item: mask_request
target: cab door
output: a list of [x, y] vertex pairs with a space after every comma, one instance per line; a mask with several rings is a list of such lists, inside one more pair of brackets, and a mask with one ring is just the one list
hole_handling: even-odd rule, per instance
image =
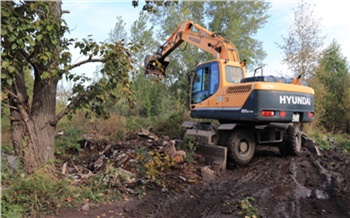
[[197, 66], [193, 79], [192, 84], [191, 101], [191, 105], [198, 104], [203, 107], [206, 106], [209, 108], [213, 107], [222, 108], [222, 101], [217, 97], [215, 97], [219, 86], [219, 80], [220, 82], [218, 63], [216, 62], [210, 62], [205, 64]]

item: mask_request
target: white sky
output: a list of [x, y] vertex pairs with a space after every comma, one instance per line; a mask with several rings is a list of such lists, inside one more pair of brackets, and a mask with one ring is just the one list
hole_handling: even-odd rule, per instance
[[[64, 14], [64, 18], [71, 29], [71, 34], [66, 36], [80, 39], [88, 36], [90, 33], [97, 42], [108, 39], [108, 35], [113, 28], [115, 24], [117, 16], [122, 16], [122, 18], [127, 24], [126, 30], [129, 30], [131, 25], [137, 18], [144, 4], [144, 0], [140, 0], [138, 8], [133, 8], [131, 4], [132, 0], [108, 0], [93, 1], [83, 0], [77, 1], [67, 0], [63, 0], [62, 9], [70, 11], [70, 14]], [[263, 47], [267, 55], [265, 60], [264, 75], [291, 75], [286, 66], [281, 64], [282, 56], [282, 51], [276, 47], [276, 43], [281, 43], [283, 35], [286, 38], [288, 29], [293, 23], [294, 16], [293, 11], [298, 5], [298, 1], [293, 0], [285, 1], [272, 1], [271, 7], [268, 13], [270, 16], [264, 28], [259, 30], [256, 38], [263, 42]], [[317, 1], [307, 1], [315, 5], [314, 10], [315, 17], [322, 19], [321, 23], [323, 27], [322, 34], [326, 36], [324, 48], [327, 48], [334, 38], [341, 47], [342, 53], [350, 62], [350, 1], [346, 0], [319, 0]], [[92, 73], [95, 69], [96, 64], [91, 64], [79, 69], [79, 72]], [[82, 59], [75, 50], [73, 53], [73, 61], [77, 61]]]

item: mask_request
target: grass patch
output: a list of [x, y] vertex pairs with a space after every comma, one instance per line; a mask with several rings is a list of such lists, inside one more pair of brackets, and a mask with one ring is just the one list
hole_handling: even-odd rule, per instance
[[311, 135], [310, 136], [316, 143], [319, 147], [325, 150], [335, 150], [339, 151], [339, 150], [344, 153], [348, 153], [350, 150], [350, 136], [346, 134], [323, 134], [318, 132]]
[[119, 189], [122, 187], [120, 178], [115, 176], [115, 169], [111, 167], [107, 168], [105, 172], [101, 174], [92, 175], [87, 179], [79, 181], [64, 177], [59, 173], [55, 169], [52, 165], [41, 168], [31, 175], [25, 175], [21, 169], [15, 171], [11, 169], [5, 161], [2, 164], [2, 186], [1, 217], [9, 218], [24, 217], [43, 217], [50, 214], [55, 214], [63, 207], [77, 207], [87, 202], [104, 202], [121, 199], [121, 195]]
[[64, 180], [57, 175], [58, 174], [49, 168], [51, 167], [45, 167], [38, 170], [33, 174], [27, 175], [20, 171], [13, 172], [3, 163], [2, 168], [3, 189], [1, 205], [2, 209], [1, 213], [2, 217], [27, 217], [31, 216], [37, 217], [41, 217], [45, 215], [54, 213], [64, 205], [70, 205], [66, 200], [70, 195], [76, 191], [75, 188], [70, 185], [69, 181]]

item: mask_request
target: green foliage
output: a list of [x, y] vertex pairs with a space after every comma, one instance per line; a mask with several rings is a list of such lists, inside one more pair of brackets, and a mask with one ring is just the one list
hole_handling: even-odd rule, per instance
[[269, 17], [267, 12], [270, 7], [270, 3], [261, 1], [209, 1], [206, 13], [209, 18], [209, 28], [224, 35], [234, 43], [239, 52], [242, 61], [243, 59], [247, 60], [249, 70], [263, 65], [262, 64], [262, 60], [266, 57], [266, 53], [263, 51], [262, 42], [254, 38], [258, 30], [263, 27]]
[[152, 82], [142, 75], [135, 76], [134, 82], [131, 87], [135, 94], [135, 101], [138, 102], [133, 111], [133, 115], [138, 115], [144, 117], [155, 117], [160, 115], [162, 116], [169, 109], [170, 99], [166, 94], [167, 87], [164, 83], [160, 82], [156, 83], [152, 83]]
[[120, 191], [122, 187], [122, 182], [126, 179], [121, 176], [116, 174], [116, 169], [108, 164], [106, 169], [102, 174], [91, 175], [89, 179], [84, 180], [84, 184], [77, 184], [69, 179], [61, 177], [55, 170], [52, 170], [53, 167], [49, 165], [38, 170], [33, 174], [27, 175], [22, 172], [21, 168], [15, 171], [8, 166], [6, 162], [2, 160], [1, 176], [2, 176], [2, 188], [1, 216], [6, 218], [21, 217], [43, 217], [46, 215], [55, 213], [63, 207], [80, 205], [86, 201], [99, 202], [103, 202], [120, 199]]
[[325, 150], [327, 150], [331, 149], [331, 144], [328, 139], [327, 136], [318, 132], [319, 133], [316, 133], [312, 135], [311, 134], [311, 138], [315, 139], [316, 145]]
[[144, 149], [141, 146], [136, 152], [136, 158], [134, 158], [138, 161], [139, 165], [139, 172], [140, 176], [144, 178], [155, 182], [160, 185], [163, 183], [163, 178], [164, 180], [163, 174], [166, 170], [174, 164], [169, 155], [161, 154], [155, 150], [148, 151]]
[[126, 24], [122, 18], [121, 16], [117, 16], [114, 28], [113, 29], [109, 34], [110, 40], [113, 42], [118, 42], [122, 40], [126, 43], [128, 38], [127, 33], [125, 28]]
[[138, 69], [142, 74], [144, 69], [140, 66], [143, 66], [146, 55], [152, 53], [157, 46], [158, 46], [158, 42], [154, 39], [153, 34], [153, 30], [154, 30], [153, 26], [148, 28], [147, 25], [149, 21], [149, 16], [146, 12], [142, 11], [141, 11], [138, 18], [132, 25], [130, 31], [131, 34], [130, 41], [136, 44], [140, 44], [142, 45], [137, 52], [133, 53], [133, 55], [135, 58], [135, 68]]
[[[15, 93], [18, 91], [13, 86], [13, 81], [17, 75], [29, 75], [34, 71], [34, 83], [43, 82], [42, 89], [44, 89], [45, 85], [56, 84], [60, 80], [65, 77], [68, 81], [73, 82], [71, 96], [68, 100], [71, 104], [51, 123], [55, 124], [66, 114], [73, 113], [78, 109], [85, 109], [88, 117], [93, 113], [104, 118], [109, 117], [108, 108], [113, 105], [122, 97], [126, 99], [128, 104], [133, 105], [132, 92], [129, 87], [131, 83], [129, 74], [133, 71], [133, 60], [130, 53], [137, 51], [138, 46], [131, 43], [127, 44], [122, 41], [114, 41], [112, 44], [104, 42], [98, 43], [94, 41], [89, 37], [81, 40], [64, 38], [64, 34], [70, 30], [65, 22], [61, 17], [60, 6], [57, 2], [27, 2], [21, 1], [19, 2], [3, 2], [1, 13], [3, 19], [1, 20], [2, 44], [2, 51], [1, 55], [2, 65], [2, 86], [6, 92], [12, 93], [12, 97], [16, 98], [20, 98], [23, 93]], [[93, 62], [104, 63], [100, 70], [101, 78], [97, 82], [86, 76], [74, 74], [72, 70], [84, 64]], [[70, 49], [71, 45], [78, 49], [86, 59], [77, 63], [72, 63]], [[24, 88], [24, 93], [32, 94], [33, 87], [16, 87], [22, 92]], [[24, 83], [28, 86], [34, 84], [30, 77], [26, 76]], [[39, 97], [32, 96], [33, 105], [40, 105], [44, 106], [46, 102], [43, 104], [35, 104]], [[24, 99], [24, 104], [29, 105], [28, 99]], [[40, 93], [41, 90], [37, 90], [34, 94]], [[54, 102], [50, 102], [49, 105], [54, 105]], [[49, 95], [51, 91], [44, 94]], [[49, 98], [55, 101], [55, 95], [54, 98]]]
[[194, 154], [197, 148], [197, 145], [195, 137], [191, 136], [187, 136], [185, 135], [183, 142], [180, 148], [180, 149], [185, 151], [187, 155], [186, 156], [184, 159], [185, 162], [192, 163], [190, 162], [194, 161]]
[[62, 20], [58, 18], [58, 14], [51, 12], [55, 10], [57, 5], [55, 2], [8, 2], [4, 2], [2, 5], [1, 15], [2, 19], [1, 31], [3, 36], [2, 41], [3, 52], [1, 56], [2, 60], [2, 74], [3, 78], [2, 83], [3, 87], [7, 88], [11, 86], [11, 82], [15, 75], [21, 73], [26, 73], [30, 72], [34, 62], [36, 67], [40, 66], [49, 66], [51, 73], [50, 75], [45, 69], [40, 76], [41, 78], [56, 77], [60, 70], [57, 65], [52, 65], [52, 63], [58, 60], [62, 60], [59, 55], [56, 48], [60, 47], [64, 48], [70, 43], [66, 40], [61, 39], [68, 28]]
[[59, 154], [63, 154], [68, 151], [71, 150], [79, 151], [80, 150], [80, 146], [78, 143], [78, 141], [81, 137], [81, 130], [80, 130], [77, 128], [72, 126], [70, 127], [64, 131], [63, 135], [56, 138], [55, 143], [55, 152]]
[[1, 106], [1, 150], [4, 152], [8, 153], [12, 153], [13, 149], [13, 148], [11, 145], [11, 135], [10, 137], [11, 132], [11, 128], [10, 124], [11, 124], [9, 117], [9, 108]]
[[254, 198], [250, 197], [246, 197], [246, 198], [240, 201], [240, 207], [242, 210], [243, 211], [239, 213], [243, 215], [244, 215], [245, 218], [256, 218], [260, 217], [259, 212], [256, 208], [253, 207], [252, 203], [254, 200]]
[[334, 150], [341, 151], [345, 153], [348, 153], [350, 150], [350, 136], [346, 134], [334, 134], [336, 135], [330, 134], [323, 134], [319, 132], [318, 132], [311, 135], [310, 136], [316, 143], [319, 147], [325, 150]]
[[6, 180], [3, 180], [2, 186], [7, 188], [3, 189], [1, 206], [2, 208], [2, 217], [23, 217], [36, 216], [40, 217], [44, 215], [54, 213], [64, 205], [67, 205], [66, 199], [75, 192], [75, 188], [70, 186], [69, 182], [58, 177], [55, 172], [46, 167], [41, 169], [30, 175], [21, 174], [20, 172], [12, 172], [2, 168], [2, 174], [6, 174]]
[[319, 62], [319, 67], [315, 78], [319, 85], [317, 85], [323, 87], [323, 91], [319, 88], [323, 96], [318, 96], [318, 102], [317, 106], [319, 110], [320, 124], [328, 131], [335, 133], [339, 132], [349, 133], [350, 113], [350, 91], [349, 93], [350, 76], [346, 58], [341, 53], [340, 47], [334, 40], [328, 48], [324, 50], [322, 57]]
[[182, 114], [176, 113], [172, 113], [168, 118], [161, 120], [152, 127], [154, 127], [154, 131], [158, 133], [159, 134], [161, 134], [169, 136], [171, 138], [182, 138], [184, 134], [185, 131], [183, 127], [182, 129], [181, 126], [184, 120], [182, 116]]
[[346, 153], [350, 152], [350, 137], [349, 135], [341, 134], [336, 134], [335, 137], [335, 139], [339, 146], [342, 150], [345, 154]]

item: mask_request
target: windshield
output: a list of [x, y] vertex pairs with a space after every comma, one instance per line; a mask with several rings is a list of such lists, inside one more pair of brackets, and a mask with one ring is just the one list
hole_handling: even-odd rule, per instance
[[243, 79], [243, 72], [242, 68], [231, 66], [227, 66], [229, 65], [225, 66], [225, 70], [226, 74], [225, 73], [226, 80], [227, 82], [232, 83], [240, 83], [241, 79]]

